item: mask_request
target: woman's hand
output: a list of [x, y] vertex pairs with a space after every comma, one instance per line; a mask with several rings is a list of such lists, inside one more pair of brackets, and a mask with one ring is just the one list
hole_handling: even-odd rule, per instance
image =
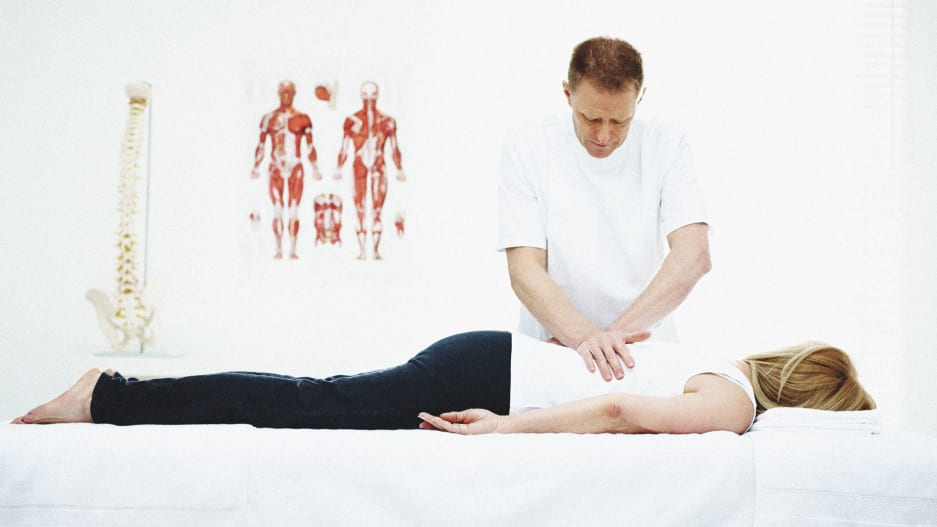
[[464, 435], [473, 435], [493, 433], [498, 433], [504, 417], [484, 409], [470, 409], [456, 412], [447, 412], [436, 416], [422, 411], [419, 416], [424, 422], [420, 424], [420, 429], [437, 430]]

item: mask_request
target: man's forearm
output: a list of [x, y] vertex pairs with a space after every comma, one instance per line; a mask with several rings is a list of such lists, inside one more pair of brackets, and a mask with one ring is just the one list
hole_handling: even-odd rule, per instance
[[687, 297], [698, 282], [711, 268], [708, 238], [708, 226], [702, 222], [681, 227], [667, 236], [671, 249], [655, 276], [641, 294], [606, 328], [600, 328], [576, 309], [559, 286], [546, 272], [546, 250], [529, 247], [508, 248], [507, 253], [511, 283], [516, 295], [538, 321], [562, 344], [575, 349], [587, 339], [605, 330], [633, 333], [648, 330], [674, 311]]
[[608, 328], [628, 332], [648, 330], [673, 312], [688, 296], [695, 286], [705, 273], [701, 268], [673, 259], [671, 254], [664, 262], [658, 272], [643, 292]]
[[512, 287], [518, 298], [538, 321], [561, 343], [569, 347], [576, 348], [583, 340], [601, 329], [575, 309], [562, 290], [545, 271], [545, 253], [539, 249], [524, 247], [508, 249], [508, 261]]
[[688, 296], [699, 281], [711, 268], [707, 233], [708, 227], [704, 224], [693, 224], [676, 231], [672, 236], [671, 249], [655, 276], [637, 299], [615, 320], [607, 328], [629, 332], [648, 330], [672, 313]]

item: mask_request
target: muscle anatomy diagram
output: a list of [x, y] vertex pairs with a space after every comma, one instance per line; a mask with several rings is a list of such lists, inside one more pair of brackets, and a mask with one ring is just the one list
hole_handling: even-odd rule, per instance
[[317, 164], [317, 155], [313, 143], [312, 122], [308, 115], [298, 111], [293, 106], [293, 100], [297, 90], [291, 81], [282, 81], [278, 88], [280, 103], [279, 107], [273, 111], [264, 115], [260, 124], [260, 136], [255, 152], [255, 160], [250, 178], [258, 178], [268, 139], [270, 143], [270, 161], [268, 167], [268, 193], [273, 206], [272, 228], [276, 241], [275, 259], [282, 258], [282, 241], [284, 230], [284, 211], [288, 216], [287, 226], [290, 239], [290, 258], [297, 259], [296, 249], [300, 223], [299, 211], [304, 185], [304, 170], [302, 160], [302, 151], [304, 141], [308, 152], [307, 156], [316, 179], [321, 179]]
[[[388, 190], [388, 184], [385, 172], [385, 152], [389, 152], [397, 170], [396, 179], [400, 182], [407, 180], [402, 168], [401, 154], [397, 141], [397, 127], [395, 119], [377, 110], [378, 86], [372, 82], [365, 82], [361, 87], [362, 108], [346, 118], [343, 127], [343, 138], [338, 156], [337, 178], [341, 178], [341, 169], [347, 159], [349, 148], [353, 149], [354, 202], [357, 219], [356, 234], [360, 251], [358, 259], [366, 259], [368, 246], [367, 242], [368, 228], [370, 228], [372, 256], [377, 260], [381, 259], [379, 248], [383, 227], [381, 214]], [[370, 201], [366, 200], [370, 191]]]
[[[367, 80], [359, 89], [361, 108], [344, 119], [333, 182], [344, 181], [343, 169], [351, 156], [351, 180], [347, 191], [354, 205], [355, 219], [354, 223], [359, 260], [382, 260], [381, 240], [384, 229], [383, 210], [390, 188], [406, 181], [397, 135], [397, 121], [377, 108], [379, 89], [376, 83]], [[289, 236], [289, 259], [298, 259], [299, 226], [305, 209], [301, 207], [304, 183], [304, 163], [308, 163], [315, 184], [323, 180], [317, 164], [317, 152], [313, 142], [313, 122], [309, 115], [294, 108], [293, 101], [297, 91], [293, 81], [283, 81], [278, 85], [279, 107], [262, 116], [251, 178], [258, 179], [269, 146], [267, 193], [272, 206], [272, 228], [276, 246], [274, 259], [283, 259], [283, 233]], [[342, 246], [343, 192], [335, 187], [314, 192], [310, 217], [315, 229], [311, 250], [321, 246]], [[334, 109], [338, 86], [337, 82], [315, 86], [314, 99], [327, 102], [330, 109]], [[403, 237], [405, 212], [397, 209], [392, 221], [398, 236]], [[395, 166], [394, 183], [390, 186], [386, 168], [390, 162]], [[263, 216], [259, 210], [250, 210], [251, 222], [260, 222]], [[317, 129], [317, 137], [321, 140], [325, 131]], [[338, 129], [330, 131], [337, 137]]]

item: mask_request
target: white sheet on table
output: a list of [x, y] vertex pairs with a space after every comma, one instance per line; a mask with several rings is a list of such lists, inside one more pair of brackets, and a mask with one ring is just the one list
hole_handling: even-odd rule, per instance
[[871, 434], [866, 431], [814, 430], [789, 428], [755, 431], [748, 434], [754, 446], [755, 457], [756, 503], [755, 525], [764, 526], [892, 526], [937, 526], [937, 437], [920, 434], [892, 432]]
[[463, 437], [428, 431], [332, 431], [255, 429], [248, 426], [138, 426], [79, 425], [29, 426], [0, 425], [0, 526], [133, 524], [138, 525], [362, 525], [750, 525], [753, 514], [753, 460], [749, 439], [726, 432], [684, 436], [634, 436], [553, 434]]

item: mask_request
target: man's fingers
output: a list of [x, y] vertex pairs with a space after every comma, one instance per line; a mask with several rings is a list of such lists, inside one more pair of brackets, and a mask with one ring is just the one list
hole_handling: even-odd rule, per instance
[[593, 357], [596, 364], [602, 376], [605, 381], [612, 381], [612, 373], [609, 362], [600, 347], [598, 351], [594, 352]]
[[629, 334], [619, 331], [605, 331], [593, 335], [581, 343], [577, 351], [583, 359], [588, 371], [593, 374], [597, 368], [604, 380], [609, 382], [613, 379], [623, 379], [626, 373], [626, 368], [634, 368], [635, 362], [626, 343], [640, 342], [650, 337], [650, 332], [645, 331]]
[[[623, 371], [613, 350], [607, 352], [602, 347], [597, 344], [585, 344], [579, 349], [579, 353], [583, 359], [589, 372], [594, 373], [597, 368], [602, 377], [605, 381], [610, 381], [615, 377], [622, 378]], [[607, 354], [609, 352], [612, 356], [611, 361]]]
[[646, 331], [642, 331], [636, 333], [628, 334], [626, 338], [626, 343], [632, 343], [641, 342], [650, 338], [652, 332]]
[[621, 359], [626, 367], [630, 368], [634, 368], [634, 361], [629, 349], [628, 346], [623, 343], [616, 343], [615, 348], [617, 355], [621, 357]]
[[579, 353], [582, 358], [587, 369], [590, 373], [594, 373], [596, 369], [595, 362], [591, 354], [587, 349], [585, 352], [581, 351]]
[[622, 379], [624, 376], [624, 370], [618, 356], [617, 343], [613, 342], [602, 348], [602, 352], [604, 353], [604, 357], [609, 366], [612, 373], [616, 379]]

